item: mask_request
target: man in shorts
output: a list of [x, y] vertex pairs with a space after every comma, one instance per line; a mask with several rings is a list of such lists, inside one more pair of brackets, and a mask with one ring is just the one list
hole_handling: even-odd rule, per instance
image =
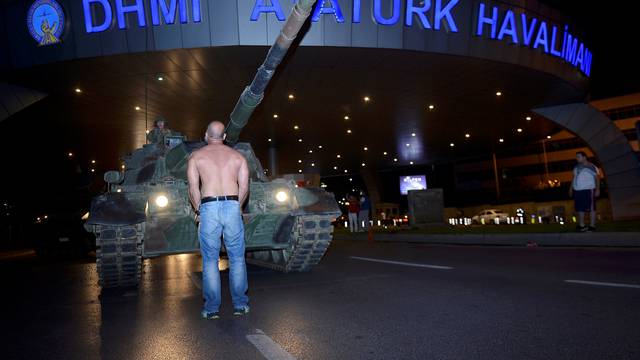
[[[596, 199], [600, 194], [599, 170], [596, 166], [589, 162], [585, 152], [580, 151], [576, 153], [577, 165], [574, 167], [572, 184], [569, 191], [569, 195], [573, 197], [575, 201], [575, 210], [578, 214], [579, 220], [579, 224], [577, 228], [578, 232], [591, 232], [596, 230], [595, 226], [596, 222]], [[585, 213], [590, 213], [590, 226], [585, 226]]]

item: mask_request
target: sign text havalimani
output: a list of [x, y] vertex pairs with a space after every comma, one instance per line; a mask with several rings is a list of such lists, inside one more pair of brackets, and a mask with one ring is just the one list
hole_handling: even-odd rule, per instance
[[[538, 49], [548, 55], [559, 58], [570, 64], [589, 76], [591, 71], [592, 54], [585, 44], [569, 32], [568, 26], [559, 26], [520, 11], [494, 6], [488, 6], [483, 2], [479, 2], [474, 14], [473, 36], [508, 42], [510, 44]], [[324, 14], [333, 17], [337, 23], [360, 24], [364, 15], [370, 15], [375, 23], [385, 26], [393, 26], [402, 21], [406, 27], [418, 26], [426, 31], [445, 31], [452, 36], [459, 32], [456, 16], [461, 0], [373, 0], [371, 9], [363, 9], [362, 0], [352, 0], [351, 18], [346, 20], [338, 0], [319, 0], [312, 15], [312, 21], [317, 22]], [[175, 24], [177, 16], [181, 23], [202, 23], [201, 0], [83, 0], [86, 33], [97, 33], [109, 30], [116, 24], [119, 29], [128, 29], [130, 17], [140, 27], [167, 25]], [[249, 21], [257, 21], [265, 14], [274, 14], [279, 21], [286, 21], [286, 16], [280, 0], [246, 0], [255, 2]], [[145, 9], [145, 1], [149, 2], [148, 13]]]

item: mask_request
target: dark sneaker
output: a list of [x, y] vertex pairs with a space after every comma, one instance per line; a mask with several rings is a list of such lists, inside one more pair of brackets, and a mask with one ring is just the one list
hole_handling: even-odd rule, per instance
[[588, 227], [586, 226], [582, 226], [578, 225], [576, 228], [576, 231], [579, 232], [586, 232], [588, 231]]
[[250, 309], [247, 305], [246, 307], [240, 308], [235, 308], [233, 314], [233, 315], [238, 316], [242, 316], [247, 315], [250, 311]]
[[587, 230], [587, 232], [594, 232], [596, 231], [596, 227], [590, 226], [589, 226]]
[[218, 319], [219, 317], [219, 312], [207, 312], [203, 311], [201, 314], [202, 318], [208, 320]]

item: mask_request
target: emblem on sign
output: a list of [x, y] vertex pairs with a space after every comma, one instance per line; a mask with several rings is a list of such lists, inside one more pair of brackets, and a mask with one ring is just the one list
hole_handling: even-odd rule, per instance
[[38, 42], [39, 46], [45, 46], [59, 43], [65, 27], [65, 14], [62, 8], [58, 2], [54, 0], [36, 0], [31, 6], [28, 11], [27, 18], [27, 26], [32, 37]]

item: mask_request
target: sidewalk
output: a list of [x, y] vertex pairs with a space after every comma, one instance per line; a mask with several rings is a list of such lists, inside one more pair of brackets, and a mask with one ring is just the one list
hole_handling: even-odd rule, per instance
[[[460, 245], [525, 246], [533, 244], [540, 246], [585, 247], [640, 247], [640, 232], [605, 232], [583, 233], [539, 233], [491, 234], [428, 234], [406, 233], [399, 232], [394, 234], [382, 233], [373, 233], [373, 240], [379, 242], [395, 242]], [[356, 234], [337, 234], [333, 237], [337, 240], [351, 240], [368, 241], [368, 233], [358, 233]]]

